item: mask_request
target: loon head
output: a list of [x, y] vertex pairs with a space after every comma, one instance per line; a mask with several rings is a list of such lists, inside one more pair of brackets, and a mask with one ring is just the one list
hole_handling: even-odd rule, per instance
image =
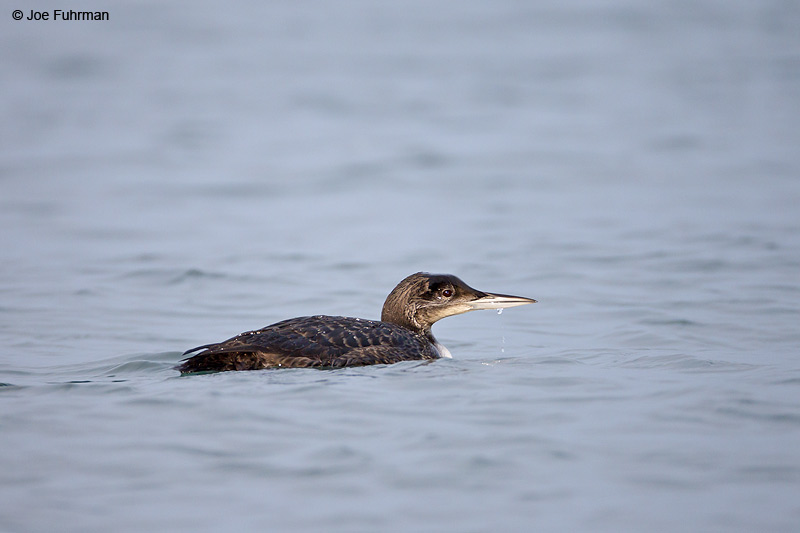
[[400, 282], [391, 292], [384, 303], [381, 320], [397, 324], [424, 334], [428, 334], [433, 323], [445, 317], [481, 309], [499, 309], [534, 303], [537, 301], [524, 297], [487, 293], [474, 289], [455, 276], [447, 274], [432, 274], [419, 272], [409, 276]]

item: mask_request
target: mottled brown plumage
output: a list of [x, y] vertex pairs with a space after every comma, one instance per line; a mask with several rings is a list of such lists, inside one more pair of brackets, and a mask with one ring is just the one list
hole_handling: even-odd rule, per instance
[[476, 309], [497, 309], [536, 302], [527, 298], [483, 293], [471, 288], [455, 276], [418, 273], [405, 278], [390, 294], [384, 304], [381, 321], [335, 316], [316, 316], [288, 319], [260, 329], [243, 333], [223, 342], [201, 346], [187, 351], [185, 355], [195, 352], [199, 353], [185, 360], [176, 368], [183, 373], [210, 372], [288, 367], [336, 368], [377, 364], [390, 364], [406, 360], [438, 359], [446, 349], [437, 343], [431, 332], [431, 325], [442, 318]]

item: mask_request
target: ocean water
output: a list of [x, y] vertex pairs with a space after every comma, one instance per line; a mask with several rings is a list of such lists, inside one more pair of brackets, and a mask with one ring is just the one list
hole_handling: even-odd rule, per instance
[[[615, 2], [413, 2], [391, 4], [367, 2], [230, 3], [117, 1], [107, 22], [16, 21], [2, 13], [0, 165], [0, 532], [273, 531], [796, 531], [800, 513], [800, 6], [782, 1]], [[537, 298], [535, 305], [447, 318], [433, 328], [454, 359], [327, 371], [300, 369], [181, 376], [174, 370], [183, 350], [296, 315], [331, 314], [378, 318], [384, 297], [400, 279], [418, 270], [454, 273], [478, 289]]]

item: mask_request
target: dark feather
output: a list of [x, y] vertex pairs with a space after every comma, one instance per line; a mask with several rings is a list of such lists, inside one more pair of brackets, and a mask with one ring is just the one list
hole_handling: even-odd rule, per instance
[[204, 345], [190, 350], [185, 353], [201, 352], [183, 361], [177, 368], [184, 373], [235, 370], [248, 370], [283, 367], [315, 367], [334, 368], [378, 364], [389, 364], [405, 360], [437, 358], [438, 354], [426, 337], [395, 324], [347, 317], [315, 316], [289, 319], [258, 330], [243, 333], [220, 343]]

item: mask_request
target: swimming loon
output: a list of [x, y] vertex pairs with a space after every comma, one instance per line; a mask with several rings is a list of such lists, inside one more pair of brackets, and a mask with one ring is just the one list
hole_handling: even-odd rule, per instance
[[186, 351], [184, 355], [200, 352], [182, 361], [176, 369], [184, 373], [250, 370], [284, 367], [312, 367], [335, 368], [376, 364], [389, 364], [407, 360], [427, 360], [451, 356], [445, 347], [437, 342], [431, 331], [431, 325], [444, 317], [481, 309], [499, 309], [533, 303], [537, 301], [523, 297], [485, 293], [472, 288], [455, 276], [419, 272], [406, 277], [389, 294], [383, 306], [381, 321], [335, 316], [313, 316], [288, 319], [257, 330], [246, 332], [219, 343], [203, 345]]

